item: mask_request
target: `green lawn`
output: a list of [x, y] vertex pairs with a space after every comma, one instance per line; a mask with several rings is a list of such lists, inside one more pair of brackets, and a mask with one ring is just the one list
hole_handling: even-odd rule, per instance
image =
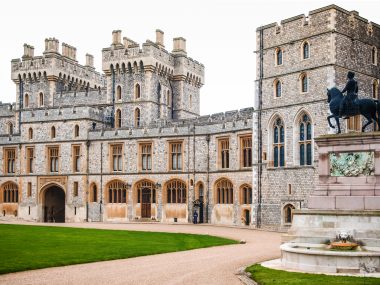
[[212, 236], [202, 235], [131, 231], [86, 229], [40, 226], [10, 225], [0, 224], [0, 274], [19, 271], [65, 265], [117, 259], [194, 249], [221, 245], [236, 244], [237, 241]]
[[318, 274], [311, 274], [291, 272], [284, 271], [271, 269], [262, 266], [258, 264], [256, 264], [247, 268], [246, 271], [252, 274], [251, 278], [261, 285], [329, 285], [380, 285], [380, 278], [357, 277], [337, 276]]

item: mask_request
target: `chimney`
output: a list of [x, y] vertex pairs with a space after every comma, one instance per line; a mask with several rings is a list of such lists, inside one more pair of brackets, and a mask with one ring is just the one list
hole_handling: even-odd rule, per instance
[[59, 43], [58, 39], [52, 38], [49, 38], [45, 39], [45, 52], [43, 53], [58, 53]]
[[160, 48], [164, 48], [165, 47], [164, 44], [164, 32], [162, 30], [158, 29], [156, 29], [156, 43]]
[[34, 56], [34, 47], [25, 43], [24, 46], [24, 53], [22, 57], [23, 58], [33, 58]]
[[113, 31], [112, 32], [112, 45], [121, 45], [121, 30], [115, 30]]
[[72, 46], [65, 43], [62, 43], [62, 55], [71, 59], [76, 60], [76, 48]]
[[92, 67], [93, 69], [94, 65], [94, 56], [90, 54], [86, 54], [86, 66], [88, 67]]
[[185, 39], [182, 37], [176, 37], [178, 38], [173, 38], [173, 53], [186, 55], [186, 39]]

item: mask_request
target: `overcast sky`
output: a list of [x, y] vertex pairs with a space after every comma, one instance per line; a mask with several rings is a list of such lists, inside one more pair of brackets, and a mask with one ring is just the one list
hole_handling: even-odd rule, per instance
[[201, 115], [253, 106], [255, 70], [255, 31], [257, 27], [301, 14], [306, 14], [310, 11], [333, 3], [348, 10], [357, 10], [360, 15], [373, 22], [380, 23], [380, 4], [374, 1], [275, 1], [223, 0], [219, 1], [193, 0], [188, 1], [174, 0], [146, 0], [130, 1], [126, 0], [108, 1], [89, 1], [67, 0], [63, 1], [23, 0], [6, 0], [0, 2], [0, 34], [2, 38], [0, 48], [0, 102], [15, 102], [15, 85], [10, 79], [10, 59], [22, 57], [23, 51], [23, 44], [27, 43], [35, 46], [35, 55], [41, 55], [44, 48], [44, 38], [49, 37], [57, 37], [61, 43], [65, 42], [77, 48], [77, 58], [82, 65], [85, 61], [85, 53], [94, 54], [96, 70], [101, 71], [101, 49], [110, 45], [112, 30], [122, 29], [122, 37], [126, 36], [141, 44], [148, 39], [155, 40], [155, 31], [158, 27], [165, 32], [165, 48], [172, 51], [172, 38], [181, 36], [187, 39], [187, 51], [189, 56], [205, 65], [205, 84], [201, 90]]

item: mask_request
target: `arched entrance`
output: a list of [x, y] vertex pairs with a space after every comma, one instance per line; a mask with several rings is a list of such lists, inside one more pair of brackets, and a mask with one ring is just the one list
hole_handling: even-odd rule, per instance
[[247, 209], [245, 209], [244, 212], [244, 217], [245, 225], [247, 225], [247, 227], [250, 223], [250, 211]]
[[65, 223], [65, 193], [63, 189], [57, 186], [51, 186], [45, 190], [44, 195], [43, 212], [44, 218], [44, 222], [54, 222]]

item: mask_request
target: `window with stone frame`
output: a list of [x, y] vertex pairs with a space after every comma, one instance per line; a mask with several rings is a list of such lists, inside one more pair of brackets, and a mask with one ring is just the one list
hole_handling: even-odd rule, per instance
[[183, 181], [175, 179], [167, 183], [166, 192], [167, 190], [167, 203], [182, 203], [182, 204], [186, 203], [186, 185]]
[[241, 160], [240, 158], [242, 168], [252, 167], [252, 138], [250, 134], [249, 136], [241, 137], [240, 140], [240, 150], [241, 156], [240, 154]]
[[8, 125], [8, 133], [9, 135], [13, 135], [13, 123], [9, 122]]
[[217, 182], [215, 186], [216, 193], [216, 204], [233, 204], [234, 199], [233, 195], [233, 186], [232, 182], [227, 179], [222, 179]]
[[283, 121], [279, 118], [277, 118], [274, 123], [273, 128], [273, 143], [272, 147], [273, 151], [273, 167], [284, 167], [285, 165], [285, 139], [284, 126]]
[[27, 197], [31, 197], [32, 195], [32, 184], [33, 183], [29, 182], [27, 184]]
[[120, 181], [114, 181], [109, 183], [107, 189], [108, 187], [108, 203], [126, 203], [127, 199], [127, 188], [126, 184]]
[[121, 144], [112, 144], [114, 145], [110, 145], [111, 159], [111, 171], [115, 172], [119, 172], [122, 171], [123, 167], [123, 145]]
[[308, 165], [312, 165], [312, 126], [311, 121], [308, 115], [304, 114], [301, 118], [299, 124], [299, 156], [300, 162], [299, 162], [301, 166]]
[[33, 139], [33, 129], [31, 128], [29, 128], [28, 133], [28, 139], [31, 140]]
[[140, 109], [138, 108], [135, 109], [135, 113], [134, 115], [135, 119], [134, 123], [135, 127], [140, 127], [141, 123], [141, 116]]
[[182, 152], [183, 148], [182, 146], [182, 142], [170, 142], [169, 145], [169, 158], [170, 156], [169, 166], [170, 170], [182, 170], [183, 166], [183, 162], [182, 158], [183, 156]]
[[115, 127], [117, 128], [121, 128], [122, 118], [121, 110], [119, 109], [116, 110], [115, 121]]
[[347, 121], [347, 132], [359, 132], [361, 131], [361, 127], [362, 123], [361, 116], [359, 115], [358, 115], [350, 117]]
[[152, 169], [152, 143], [142, 143], [139, 145], [140, 159], [140, 169], [143, 171], [151, 171]]
[[280, 80], [276, 79], [274, 82], [274, 94], [276, 98], [278, 98], [282, 96], [282, 84]]
[[229, 138], [222, 138], [224, 139], [219, 139], [218, 143], [219, 147], [219, 165], [221, 169], [228, 169], [230, 165], [229, 164], [229, 159], [230, 161], [229, 154]]
[[120, 85], [117, 86], [116, 94], [116, 98], [117, 100], [121, 100], [122, 98], [122, 90]]
[[74, 137], [79, 137], [79, 126], [77, 125], [75, 125], [74, 130]]
[[283, 52], [281, 48], [277, 48], [275, 51], [275, 61], [277, 66], [282, 65], [283, 63]]
[[301, 80], [301, 92], [303, 93], [307, 93], [309, 88], [309, 80], [307, 74], [303, 73], [300, 78]]
[[28, 108], [29, 106], [29, 95], [27, 94], [25, 94], [24, 99], [24, 108]]
[[73, 196], [76, 197], [78, 196], [78, 190], [79, 186], [78, 182], [74, 182], [73, 185]]
[[377, 49], [374, 45], [371, 49], [371, 62], [373, 65], [377, 65]]
[[379, 99], [378, 94], [378, 90], [379, 86], [378, 81], [379, 80], [375, 79], [372, 84], [372, 97], [375, 99]]
[[39, 94], [39, 107], [43, 107], [44, 105], [44, 96], [42, 92], [40, 93]]
[[34, 171], [34, 147], [27, 147], [26, 150], [26, 173], [33, 173]]
[[304, 59], [308, 59], [310, 56], [310, 46], [308, 42], [304, 42], [302, 46], [302, 58]]
[[135, 86], [135, 99], [137, 99], [141, 98], [141, 88], [139, 84], [137, 83]]
[[56, 173], [54, 172], [59, 172], [59, 148], [58, 146], [54, 146], [52, 147], [48, 147], [48, 163], [49, 172]]
[[80, 147], [79, 145], [76, 145], [72, 146], [72, 154], [73, 168], [73, 172], [80, 172], [80, 162], [81, 158]]
[[243, 185], [241, 188], [240, 192], [241, 194], [241, 204], [252, 204], [252, 187], [251, 187], [248, 185]]
[[11, 182], [8, 182], [4, 184], [2, 188], [3, 194], [2, 192], [3, 203], [18, 203], [19, 199], [19, 197], [18, 188], [16, 184]]
[[97, 202], [98, 198], [98, 193], [96, 184], [95, 183], [91, 185], [90, 190], [90, 202]]
[[55, 138], [56, 136], [56, 129], [53, 125], [51, 128], [51, 133], [50, 131], [51, 138]]
[[2, 151], [4, 151], [3, 157], [4, 163], [4, 173], [10, 174], [14, 174], [15, 173], [16, 165], [16, 149], [14, 148], [6, 148]]

